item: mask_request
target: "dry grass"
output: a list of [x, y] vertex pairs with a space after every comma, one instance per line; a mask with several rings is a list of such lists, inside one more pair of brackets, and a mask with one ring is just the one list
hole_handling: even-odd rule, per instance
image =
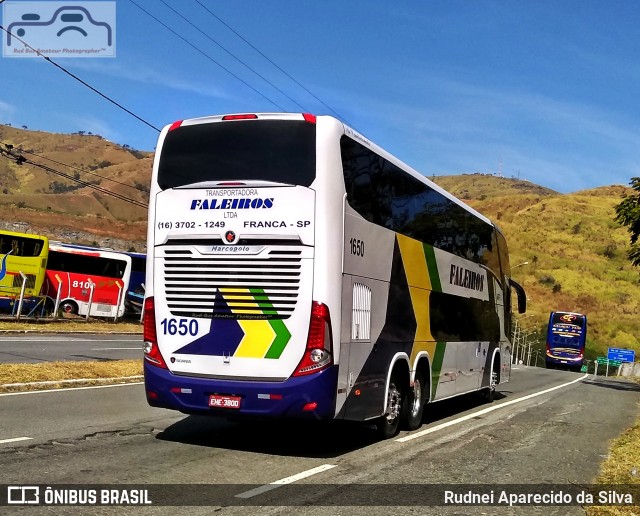
[[[140, 379], [116, 380], [105, 380], [109, 379], [142, 375], [142, 359], [98, 362], [88, 361], [71, 361], [29, 364], [0, 364], [0, 392], [9, 392], [48, 389], [66, 387], [135, 381]], [[76, 333], [80, 332], [99, 333], [142, 333], [142, 325], [134, 322], [111, 322], [80, 319], [64, 319], [57, 321], [28, 322], [11, 320], [0, 321], [0, 331], [20, 333], [30, 332], [39, 333]], [[39, 382], [52, 382], [79, 379], [86, 379], [82, 382], [54, 383], [25, 386], [2, 387], [7, 384]]]
[[[86, 361], [41, 363], [35, 364], [0, 364], [0, 392], [10, 392], [30, 390], [50, 389], [60, 387], [76, 387], [80, 385], [89, 385], [109, 383], [122, 383], [132, 381], [140, 381], [140, 378], [126, 378], [142, 375], [142, 360], [126, 360], [103, 362]], [[54, 382], [41, 385], [19, 386], [7, 386], [8, 384], [25, 383], [33, 382]], [[65, 380], [76, 380], [83, 378], [84, 382], [61, 383]], [[105, 383], [104, 379], [114, 379]]]
[[120, 322], [89, 320], [88, 321], [82, 318], [74, 319], [62, 319], [55, 321], [51, 321], [43, 319], [36, 321], [32, 321], [0, 320], [0, 331], [4, 331], [20, 333], [29, 332], [39, 332], [43, 333], [52, 332], [75, 333], [79, 332], [100, 333], [142, 333], [142, 325], [137, 322]]
[[[640, 416], [635, 424], [612, 442], [609, 453], [605, 461], [601, 464], [600, 472], [594, 483], [602, 485], [625, 485], [640, 488]], [[633, 506], [594, 506], [586, 508], [586, 516], [629, 516], [639, 514], [638, 505]], [[640, 383], [640, 379], [635, 379], [636, 382]]]

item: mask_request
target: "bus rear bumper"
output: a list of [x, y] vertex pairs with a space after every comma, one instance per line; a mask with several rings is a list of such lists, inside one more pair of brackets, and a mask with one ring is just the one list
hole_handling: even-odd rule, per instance
[[[253, 382], [189, 377], [176, 375], [167, 370], [144, 363], [144, 379], [147, 401], [151, 406], [176, 410], [188, 414], [204, 414], [234, 418], [263, 418], [330, 419], [334, 418], [337, 383], [337, 367], [335, 366], [314, 374], [300, 377], [291, 377], [281, 382]], [[213, 408], [208, 405], [213, 394], [240, 398], [240, 408]]]

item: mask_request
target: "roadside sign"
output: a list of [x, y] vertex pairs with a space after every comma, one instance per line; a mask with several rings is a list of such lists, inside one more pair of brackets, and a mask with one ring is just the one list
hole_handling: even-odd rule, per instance
[[597, 357], [596, 362], [600, 365], [605, 365], [607, 364], [613, 366], [617, 366], [621, 365], [622, 361], [618, 360], [609, 359], [606, 357]]
[[608, 353], [607, 357], [610, 361], [615, 360], [622, 362], [635, 362], [635, 352], [636, 351], [622, 348], [608, 348]]

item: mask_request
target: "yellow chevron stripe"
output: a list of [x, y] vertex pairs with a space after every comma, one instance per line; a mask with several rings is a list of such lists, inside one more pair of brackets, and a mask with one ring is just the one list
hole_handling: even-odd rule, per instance
[[410, 361], [411, 364], [414, 364], [416, 356], [422, 351], [426, 351], [429, 356], [430, 362], [433, 367], [434, 358], [435, 356], [436, 342], [426, 342], [423, 341], [419, 342], [414, 342], [411, 352]]
[[415, 317], [417, 324], [416, 334], [414, 338], [414, 348], [416, 348], [416, 344], [434, 340], [430, 330], [429, 303], [429, 296], [431, 288], [431, 282], [427, 266], [423, 245], [418, 241], [402, 235], [396, 234], [403, 262], [405, 272], [410, 288], [410, 293]]
[[[267, 320], [237, 320], [244, 333], [244, 335], [233, 356], [235, 357], [254, 358], [264, 358], [268, 350], [276, 337], [275, 333]], [[226, 289], [219, 289], [228, 305], [235, 299], [248, 299], [245, 297], [232, 295], [239, 293], [250, 293], [249, 289], [230, 288]], [[241, 314], [262, 312], [257, 303], [245, 303], [242, 309], [237, 309], [231, 308], [232, 312], [236, 314]]]
[[245, 334], [236, 351], [233, 357], [260, 358], [264, 358], [268, 350], [275, 339], [276, 335], [271, 326], [267, 320], [238, 320], [240, 325]]

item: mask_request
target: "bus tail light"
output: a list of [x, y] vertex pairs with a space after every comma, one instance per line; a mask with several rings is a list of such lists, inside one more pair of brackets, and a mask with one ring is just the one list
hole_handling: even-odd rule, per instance
[[293, 375], [294, 376], [302, 376], [320, 371], [328, 367], [333, 364], [332, 349], [331, 320], [328, 307], [321, 303], [314, 301], [312, 304], [310, 326], [305, 352]]
[[156, 328], [154, 298], [152, 297], [145, 298], [144, 307], [143, 327], [144, 351], [144, 357], [147, 362], [161, 368], [167, 369], [167, 365], [162, 356], [158, 346]]
[[309, 123], [314, 124], [316, 124], [317, 123], [317, 119], [315, 115], [307, 113], [304, 113], [303, 116], [304, 120]]
[[170, 126], [168, 130], [169, 132], [174, 130], [180, 127], [183, 121], [184, 120], [179, 120], [174, 122], [170, 125]]
[[241, 120], [252, 119], [256, 119], [259, 117], [255, 114], [237, 114], [235, 115], [226, 115], [222, 117], [222, 120], [226, 121], [231, 120]]

